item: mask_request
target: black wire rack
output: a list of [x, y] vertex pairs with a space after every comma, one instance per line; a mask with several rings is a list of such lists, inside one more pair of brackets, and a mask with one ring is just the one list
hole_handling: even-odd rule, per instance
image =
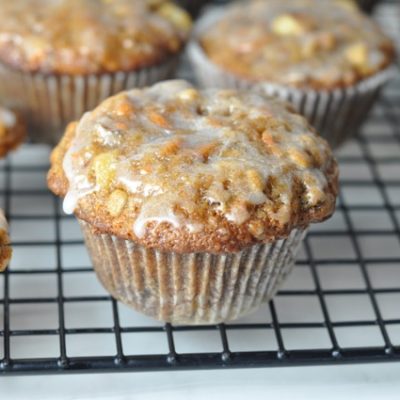
[[[341, 191], [335, 216], [324, 224], [316, 225], [306, 238], [295, 271], [278, 295], [254, 314], [229, 323], [215, 326], [174, 326], [157, 322], [138, 314], [113, 300], [98, 284], [88, 258], [75, 219], [62, 213], [60, 201], [47, 191], [45, 181], [49, 151], [45, 146], [27, 145], [0, 163], [0, 200], [10, 223], [14, 254], [10, 267], [0, 278], [0, 374], [178, 370], [191, 369], [234, 368], [400, 361], [400, 212], [400, 79], [396, 79], [387, 89], [362, 133], [338, 152], [341, 171]], [[384, 16], [393, 15], [389, 6]]]

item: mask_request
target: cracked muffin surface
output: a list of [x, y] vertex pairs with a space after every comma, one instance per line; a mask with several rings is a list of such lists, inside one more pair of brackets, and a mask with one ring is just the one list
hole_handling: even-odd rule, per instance
[[80, 121], [70, 124], [61, 142], [52, 153], [48, 182], [50, 189], [58, 195], [64, 197], [64, 210], [88, 222], [99, 231], [135, 241], [148, 247], [184, 253], [202, 251], [213, 253], [238, 251], [253, 244], [267, 242], [287, 237], [294, 228], [306, 228], [310, 223], [322, 221], [330, 216], [334, 210], [337, 191], [337, 164], [326, 141], [319, 137], [304, 118], [294, 112], [289, 105], [260, 94], [244, 91], [207, 89], [199, 90], [185, 81], [165, 81], [151, 87], [124, 92], [108, 99], [91, 112], [85, 114]]
[[303, 88], [328, 90], [351, 86], [358, 82], [383, 70], [393, 62], [395, 52], [393, 44], [383, 33], [375, 22], [364, 14], [351, 2], [343, 0], [252, 0], [234, 4], [221, 11], [197, 37], [200, 46], [209, 59], [224, 70], [245, 79], [256, 82], [267, 81]]
[[155, 65], [176, 54], [182, 49], [190, 31], [191, 21], [187, 13], [171, 2], [158, 0], [0, 0], [1, 11], [0, 18], [0, 60], [5, 64], [20, 70], [47, 73], [72, 74], [83, 74], [133, 70]]

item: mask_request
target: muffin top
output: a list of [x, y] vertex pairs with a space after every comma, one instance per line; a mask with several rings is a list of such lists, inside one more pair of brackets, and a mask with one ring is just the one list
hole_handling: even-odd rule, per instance
[[192, 252], [203, 251], [215, 253], [236, 251], [257, 242], [265, 242], [286, 237], [293, 228], [302, 228], [329, 217], [334, 209], [337, 190], [337, 165], [326, 141], [316, 135], [304, 118], [297, 114], [286, 104], [260, 94], [244, 91], [207, 89], [201, 92], [185, 81], [166, 81], [141, 90], [137, 89], [122, 93], [106, 100], [93, 111], [85, 114], [79, 122], [70, 124], [64, 137], [52, 154], [48, 183], [52, 192], [64, 197], [64, 209], [95, 226], [98, 230], [138, 242], [148, 247], [179, 252]]
[[198, 29], [198, 36], [200, 44], [210, 60], [230, 73], [252, 81], [268, 81], [303, 88], [327, 90], [349, 86], [383, 69], [390, 64], [394, 57], [394, 48], [392, 43], [381, 31], [377, 24], [359, 11], [355, 5], [345, 0], [251, 0], [228, 6], [213, 17], [211, 14], [205, 16]]
[[181, 49], [189, 33], [191, 22], [187, 13], [168, 1], [156, 0], [0, 0], [0, 59], [3, 63], [22, 70], [47, 73], [84, 74], [132, 70], [157, 64]]

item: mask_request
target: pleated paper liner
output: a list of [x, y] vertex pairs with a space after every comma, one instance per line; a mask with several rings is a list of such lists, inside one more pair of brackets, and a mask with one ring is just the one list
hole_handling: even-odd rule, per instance
[[265, 244], [257, 244], [237, 253], [225, 254], [193, 253], [181, 254], [146, 248], [132, 241], [124, 240], [108, 234], [98, 234], [88, 222], [80, 221], [86, 244], [97, 275], [106, 290], [115, 298], [139, 312], [162, 321], [178, 324], [212, 324], [232, 320], [250, 312], [272, 298], [294, 266], [296, 254], [305, 232], [300, 230], [293, 230], [288, 238]]
[[16, 70], [0, 64], [0, 98], [3, 104], [19, 111], [27, 119], [31, 137], [33, 141], [54, 144], [59, 141], [67, 124], [72, 121], [79, 119], [83, 113], [96, 107], [100, 102], [108, 97], [121, 91], [136, 87], [143, 87], [161, 80], [172, 78], [175, 72], [178, 61], [178, 55], [170, 58], [161, 64], [135, 71], [84, 75], [62, 75], [33, 73]]
[[291, 103], [299, 113], [305, 116], [316, 129], [334, 148], [339, 146], [357, 133], [362, 125], [367, 119], [370, 112], [385, 85], [395, 74], [395, 67], [391, 66], [384, 70], [350, 87], [329, 91], [304, 89], [304, 90], [270, 82], [256, 83], [234, 75], [224, 70], [209, 59], [196, 39], [220, 18], [223, 13], [223, 9], [213, 8], [200, 19], [195, 29], [194, 37], [188, 48], [188, 55], [199, 84], [204, 87], [250, 89], [270, 95]]

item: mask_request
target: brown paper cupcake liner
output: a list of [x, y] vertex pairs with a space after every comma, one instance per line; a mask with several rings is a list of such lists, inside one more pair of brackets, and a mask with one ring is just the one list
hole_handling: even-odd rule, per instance
[[66, 125], [70, 122], [79, 119], [83, 113], [94, 108], [104, 99], [123, 90], [150, 85], [158, 81], [173, 77], [179, 58], [175, 56], [161, 64], [135, 71], [84, 75], [62, 75], [34, 73], [19, 71], [0, 64], [0, 98], [3, 104], [19, 111], [27, 119], [32, 140], [53, 144], [59, 141]]
[[206, 87], [252, 89], [291, 103], [299, 113], [305, 116], [316, 129], [333, 147], [337, 147], [348, 139], [355, 135], [366, 120], [382, 89], [385, 85], [395, 74], [395, 67], [391, 66], [384, 70], [350, 87], [331, 91], [303, 90], [269, 82], [256, 83], [234, 75], [224, 70], [210, 60], [205, 53], [196, 39], [204, 31], [221, 17], [222, 10], [214, 9], [202, 17], [195, 29], [194, 38], [188, 48], [188, 55], [196, 77], [200, 85]]
[[181, 254], [146, 248], [132, 241], [124, 240], [108, 234], [98, 234], [90, 224], [79, 220], [96, 274], [106, 290], [116, 299], [142, 313], [162, 321], [178, 324], [213, 324], [235, 319], [259, 307], [261, 303], [271, 299], [294, 266], [296, 254], [305, 231], [294, 229], [288, 238], [265, 244], [258, 244], [237, 253], [227, 254], [192, 253]]

